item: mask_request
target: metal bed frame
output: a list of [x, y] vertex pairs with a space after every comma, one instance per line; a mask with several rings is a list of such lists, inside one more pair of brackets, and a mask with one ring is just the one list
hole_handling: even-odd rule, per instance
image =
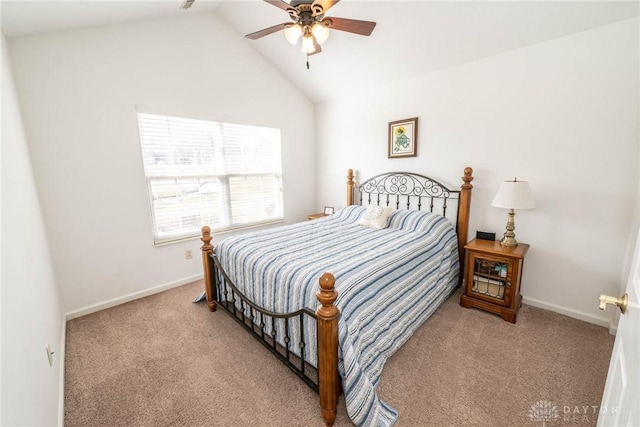
[[[308, 308], [285, 314], [271, 312], [260, 307], [251, 301], [238, 289], [222, 267], [211, 243], [211, 229], [206, 225], [202, 229], [202, 251], [206, 299], [210, 311], [215, 311], [218, 306], [226, 311], [251, 334], [308, 385], [319, 394], [323, 418], [327, 426], [332, 426], [335, 419], [338, 396], [341, 391], [341, 383], [338, 371], [338, 324], [339, 310], [334, 304], [337, 297], [334, 278], [329, 272], [320, 276], [317, 296], [320, 306], [315, 312]], [[458, 253], [461, 267], [464, 260], [463, 253], [468, 231], [471, 193], [472, 169], [468, 167], [464, 169], [463, 183], [459, 190], [450, 190], [439, 182], [426, 176], [407, 172], [393, 172], [378, 175], [363, 182], [358, 188], [358, 204], [393, 206], [398, 210], [402, 204], [406, 209], [421, 209], [427, 204], [431, 213], [438, 206], [445, 217], [449, 203], [457, 202], [455, 222], [458, 239]], [[318, 355], [316, 368], [305, 358], [305, 341], [304, 328], [305, 322], [317, 322]], [[354, 204], [354, 179], [353, 170], [349, 168], [347, 176], [347, 205]], [[300, 341], [296, 343], [291, 342], [291, 330], [294, 326], [300, 328]], [[462, 277], [462, 269], [460, 269], [459, 285]]]

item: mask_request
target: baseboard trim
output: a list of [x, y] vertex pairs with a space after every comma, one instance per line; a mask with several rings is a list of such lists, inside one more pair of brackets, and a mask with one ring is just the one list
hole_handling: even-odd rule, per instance
[[610, 333], [616, 329], [612, 327], [611, 321], [609, 319], [598, 317], [582, 312], [557, 305], [535, 299], [529, 297], [523, 296], [523, 303], [536, 307], [562, 314], [576, 319], [607, 328]]
[[154, 294], [179, 286], [199, 280], [203, 278], [203, 274], [201, 273], [157, 286], [109, 300], [66, 313], [66, 321], [99, 311]]

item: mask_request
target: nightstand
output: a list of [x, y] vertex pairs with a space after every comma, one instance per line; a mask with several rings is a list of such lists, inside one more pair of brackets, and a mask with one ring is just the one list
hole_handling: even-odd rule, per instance
[[326, 216], [329, 216], [323, 213], [317, 213], [315, 214], [311, 214], [307, 215], [308, 220], [313, 220], [318, 219]]
[[522, 270], [525, 256], [529, 248], [528, 244], [520, 243], [514, 247], [504, 247], [497, 241], [474, 239], [465, 246], [465, 288], [459, 304], [464, 307], [475, 307], [501, 316], [505, 320], [515, 324], [518, 311], [521, 305], [522, 297], [520, 293]]

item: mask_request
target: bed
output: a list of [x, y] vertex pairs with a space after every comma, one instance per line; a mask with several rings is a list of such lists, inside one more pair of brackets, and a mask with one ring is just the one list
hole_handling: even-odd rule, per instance
[[462, 251], [467, 238], [472, 176], [472, 168], [465, 168], [461, 190], [451, 190], [432, 178], [413, 173], [395, 172], [378, 175], [356, 186], [352, 169], [347, 173], [347, 206], [332, 215], [316, 220], [230, 236], [213, 248], [210, 227], [203, 227], [202, 233], [206, 299], [210, 310], [220, 307], [231, 314], [241, 325], [319, 394], [322, 413], [326, 425], [333, 425], [339, 393], [343, 390], [348, 414], [356, 425], [391, 426], [397, 418], [397, 411], [378, 398], [376, 391], [384, 363], [440, 305], [461, 282]]

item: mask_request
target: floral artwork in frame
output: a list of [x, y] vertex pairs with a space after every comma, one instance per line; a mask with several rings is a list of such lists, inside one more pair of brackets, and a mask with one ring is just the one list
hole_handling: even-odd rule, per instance
[[388, 158], [413, 157], [417, 157], [417, 135], [418, 117], [395, 121], [389, 123], [388, 154]]

